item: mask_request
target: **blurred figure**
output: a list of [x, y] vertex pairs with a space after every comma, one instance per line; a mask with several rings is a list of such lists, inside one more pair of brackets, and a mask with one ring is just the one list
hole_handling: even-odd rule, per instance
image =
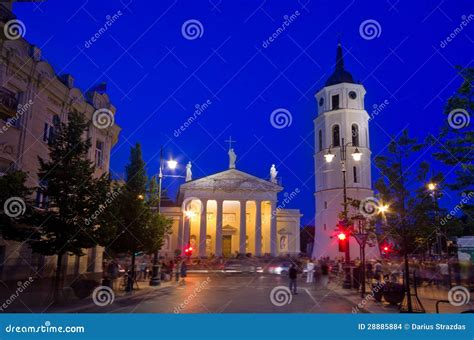
[[311, 283], [313, 282], [314, 274], [314, 268], [315, 266], [312, 260], [309, 260], [306, 266], [307, 274], [307, 283]]
[[290, 281], [289, 286], [290, 291], [292, 291], [294, 295], [297, 295], [297, 270], [295, 264], [292, 264], [289, 270], [289, 277]]

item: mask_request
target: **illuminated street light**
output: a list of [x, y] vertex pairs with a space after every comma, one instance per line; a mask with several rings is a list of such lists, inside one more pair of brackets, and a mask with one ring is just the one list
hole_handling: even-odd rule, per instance
[[379, 206], [378, 209], [379, 213], [385, 214], [388, 211], [389, 205], [383, 205], [383, 204]]
[[178, 162], [175, 160], [171, 159], [167, 161], [167, 165], [169, 169], [173, 170], [177, 168]]
[[429, 182], [427, 186], [430, 191], [435, 191], [437, 186], [437, 184], [432, 182]]
[[137, 196], [137, 199], [142, 200], [144, 200], [144, 195], [140, 194]]
[[195, 211], [191, 210], [189, 210], [185, 211], [185, 213], [186, 217], [190, 218], [190, 219], [195, 217], [197, 215]]
[[353, 156], [354, 161], [360, 161], [361, 159], [362, 153], [358, 150], [357, 146], [354, 153], [352, 153], [352, 158]]
[[325, 159], [327, 163], [331, 163], [335, 156], [335, 154], [332, 154], [330, 150], [330, 148], [327, 153], [324, 156]]

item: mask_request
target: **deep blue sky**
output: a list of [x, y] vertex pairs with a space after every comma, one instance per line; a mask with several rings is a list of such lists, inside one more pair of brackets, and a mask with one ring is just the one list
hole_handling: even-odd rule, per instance
[[[367, 91], [366, 107], [370, 114], [374, 105], [388, 100], [390, 105], [371, 122], [370, 130], [373, 155], [377, 155], [388, 143], [389, 135], [399, 133], [407, 124], [412, 134], [422, 138], [431, 133], [436, 134], [445, 117], [442, 113], [444, 102], [462, 82], [453, 69], [454, 65], [472, 66], [474, 35], [474, 19], [447, 47], [441, 48], [440, 43], [461, 24], [461, 16], [473, 13], [472, 1], [336, 1], [332, 0], [270, 1], [146, 1], [130, 0], [112, 1], [48, 0], [40, 5], [16, 3], [14, 11], [27, 26], [26, 39], [42, 48], [44, 58], [52, 64], [56, 72], [74, 74], [77, 87], [85, 90], [102, 81], [108, 82], [107, 92], [117, 109], [116, 121], [122, 128], [120, 140], [113, 150], [111, 166], [115, 176], [123, 174], [131, 143], [141, 142], [150, 175], [157, 171], [159, 145], [166, 144], [166, 153], [178, 158], [183, 165], [191, 159], [195, 178], [227, 169], [228, 160], [225, 139], [230, 135], [239, 142], [235, 145], [239, 169], [261, 177], [267, 177], [270, 165], [276, 163], [287, 193], [299, 188], [302, 192], [289, 205], [302, 210], [305, 223], [311, 223], [314, 213], [313, 119], [316, 113], [314, 95], [333, 70], [338, 34], [344, 46], [346, 67], [356, 79], [362, 81]], [[269, 122], [271, 111], [283, 107], [292, 113], [292, 125], [283, 129], [275, 129]], [[202, 38], [187, 41], [181, 33], [181, 24], [190, 19], [200, 20], [204, 28]], [[194, 106], [211, 100], [212, 104], [196, 121], [177, 138], [172, 133], [194, 112]], [[382, 29], [379, 38], [364, 40], [359, 33], [359, 25], [368, 18], [378, 21]], [[105, 24], [106, 17], [120, 10], [122, 15], [91, 47], [85, 48], [84, 43]], [[262, 44], [284, 21], [284, 15], [292, 15], [296, 10], [301, 13], [269, 47], [263, 49]], [[175, 191], [176, 183], [168, 179], [165, 184]], [[373, 180], [381, 175], [373, 168]]]

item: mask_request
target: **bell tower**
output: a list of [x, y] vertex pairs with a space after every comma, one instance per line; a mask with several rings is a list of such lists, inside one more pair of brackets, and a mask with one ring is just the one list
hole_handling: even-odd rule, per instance
[[[342, 48], [340, 42], [337, 48], [335, 70], [327, 80], [324, 87], [315, 94], [318, 109], [317, 116], [314, 120], [315, 138], [315, 152], [314, 156], [316, 189], [315, 194], [316, 207], [315, 226], [315, 239], [313, 249], [313, 257], [317, 259], [324, 257], [342, 257], [345, 253], [339, 252], [336, 230], [340, 215], [343, 210], [344, 194], [344, 181], [347, 197], [361, 200], [373, 196], [371, 181], [371, 156], [368, 123], [370, 118], [364, 107], [364, 99], [366, 91], [363, 85], [355, 82], [351, 74], [345, 69]], [[349, 239], [351, 258], [359, 257], [359, 247], [356, 241], [351, 236]]]

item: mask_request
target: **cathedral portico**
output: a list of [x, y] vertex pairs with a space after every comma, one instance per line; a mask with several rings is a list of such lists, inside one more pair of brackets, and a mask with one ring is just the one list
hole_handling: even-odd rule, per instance
[[[162, 210], [165, 215], [179, 207], [181, 211], [180, 225], [176, 230], [179, 235], [171, 235], [176, 241], [177, 249], [183, 249], [189, 244], [193, 249], [193, 256], [205, 257], [216, 256], [229, 256], [249, 253], [255, 256], [270, 254], [274, 256], [281, 254], [295, 254], [299, 252], [299, 238], [300, 214], [298, 210], [283, 209], [276, 211], [277, 201], [277, 195], [283, 188], [277, 184], [251, 175], [231, 167], [230, 169], [204, 178], [189, 181], [181, 185], [178, 196], [178, 207], [169, 207]], [[278, 226], [279, 215], [287, 210], [290, 218], [284, 221], [284, 225]], [[279, 229], [284, 229], [283, 233], [278, 233]]]

